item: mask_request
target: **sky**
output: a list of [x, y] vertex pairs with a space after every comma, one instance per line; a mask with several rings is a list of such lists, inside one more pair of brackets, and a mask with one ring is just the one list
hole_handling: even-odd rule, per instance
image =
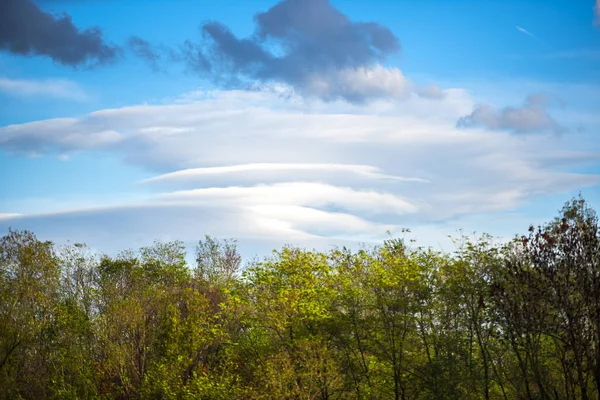
[[205, 235], [237, 239], [244, 254], [263, 255], [284, 244], [318, 248], [380, 242], [389, 237], [415, 237], [419, 244], [446, 251], [453, 247], [450, 235], [488, 233], [504, 241], [554, 217], [565, 201], [581, 193], [591, 206], [600, 211], [600, 1], [586, 0], [423, 0], [418, 2], [406, 0], [231, 0], [223, 3], [194, 0], [0, 0], [0, 232], [27, 228], [45, 240], [83, 242], [106, 253], [150, 244], [155, 240], [180, 240], [191, 246]]

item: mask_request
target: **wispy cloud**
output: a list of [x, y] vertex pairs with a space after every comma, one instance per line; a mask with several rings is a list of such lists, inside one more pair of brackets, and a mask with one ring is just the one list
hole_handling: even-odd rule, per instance
[[175, 50], [167, 46], [154, 44], [147, 41], [137, 36], [133, 36], [128, 39], [127, 48], [132, 54], [145, 62], [150, 67], [153, 72], [164, 72], [168, 62], [181, 62], [181, 54]]
[[83, 89], [77, 83], [67, 80], [56, 79], [38, 80], [12, 79], [4, 77], [0, 77], [0, 91], [11, 95], [23, 97], [49, 97], [73, 100], [85, 100], [87, 96]]
[[596, 3], [594, 7], [594, 15], [595, 13], [594, 24], [596, 26], [600, 26], [600, 0], [596, 0]]

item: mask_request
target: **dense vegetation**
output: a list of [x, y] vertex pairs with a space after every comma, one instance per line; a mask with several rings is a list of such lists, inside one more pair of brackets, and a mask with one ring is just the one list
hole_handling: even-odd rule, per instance
[[198, 244], [196, 266], [186, 266], [184, 248], [180, 242], [162, 243], [114, 257], [93, 255], [83, 244], [58, 248], [27, 231], [11, 231], [0, 240], [0, 397], [13, 399], [75, 398], [122, 399], [597, 399], [600, 392], [600, 233], [597, 216], [580, 198], [567, 203], [557, 219], [505, 244], [494, 244], [489, 237], [459, 243], [456, 253], [444, 254], [393, 238], [379, 247], [354, 252], [339, 248], [323, 254], [287, 247], [261, 262], [253, 262], [243, 268], [234, 243], [206, 239]]

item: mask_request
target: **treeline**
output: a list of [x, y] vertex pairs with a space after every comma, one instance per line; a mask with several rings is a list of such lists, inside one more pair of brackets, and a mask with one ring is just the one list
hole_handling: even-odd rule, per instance
[[185, 265], [185, 249], [180, 242], [162, 243], [114, 257], [94, 255], [83, 244], [59, 248], [27, 231], [10, 231], [0, 240], [0, 399], [540, 399], [597, 399], [600, 392], [600, 234], [597, 216], [579, 197], [567, 203], [556, 219], [506, 243], [497, 245], [487, 236], [471, 241], [464, 239], [452, 255], [416, 247], [409, 241], [390, 239], [381, 246], [354, 252], [342, 248], [322, 253], [287, 247], [260, 262], [252, 262], [243, 269], [234, 243], [207, 238], [196, 247], [197, 265]]

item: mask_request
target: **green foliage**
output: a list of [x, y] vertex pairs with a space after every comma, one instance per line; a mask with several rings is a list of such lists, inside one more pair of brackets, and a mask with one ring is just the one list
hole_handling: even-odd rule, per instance
[[556, 219], [502, 245], [487, 235], [474, 240], [462, 237], [452, 255], [410, 246], [411, 242], [391, 238], [378, 247], [352, 252], [345, 248], [323, 253], [286, 247], [261, 262], [250, 263], [242, 270], [235, 242], [223, 242], [207, 237], [196, 246], [196, 266], [187, 266], [182, 242], [155, 243], [136, 252], [126, 251], [116, 257], [98, 256], [81, 243], [60, 248], [37, 239], [32, 232], [9, 231], [0, 241], [0, 398], [5, 399], [523, 399], [591, 399], [600, 395], [600, 232], [597, 215], [579, 198], [567, 203]]

